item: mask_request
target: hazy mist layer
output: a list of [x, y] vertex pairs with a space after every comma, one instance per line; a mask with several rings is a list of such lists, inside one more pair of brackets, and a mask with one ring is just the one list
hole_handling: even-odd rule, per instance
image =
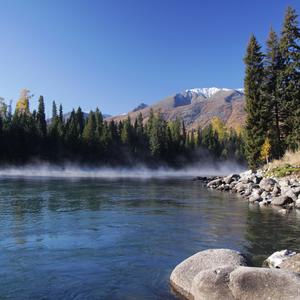
[[105, 179], [120, 178], [146, 179], [151, 178], [167, 178], [186, 177], [222, 175], [226, 175], [232, 173], [237, 173], [245, 170], [245, 167], [234, 163], [219, 163], [221, 164], [209, 165], [198, 164], [188, 168], [178, 169], [166, 168], [150, 169], [143, 166], [130, 168], [89, 168], [72, 165], [67, 165], [63, 167], [60, 167], [48, 165], [29, 165], [22, 167], [10, 167], [0, 168], [0, 177], [38, 177], [61, 178], [101, 178]]

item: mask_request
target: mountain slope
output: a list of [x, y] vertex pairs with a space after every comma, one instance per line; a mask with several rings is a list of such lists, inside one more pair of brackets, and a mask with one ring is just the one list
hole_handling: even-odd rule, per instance
[[133, 121], [141, 112], [146, 121], [149, 116], [151, 108], [155, 112], [160, 112], [166, 120], [174, 120], [177, 118], [183, 119], [188, 130], [202, 128], [209, 124], [212, 118], [215, 116], [219, 117], [229, 128], [231, 127], [236, 129], [241, 127], [245, 121], [245, 109], [244, 111], [245, 101], [244, 94], [242, 89], [212, 88], [201, 88], [199, 89], [190, 89], [165, 98], [152, 105], [140, 110], [127, 113], [129, 114], [108, 118], [117, 121], [125, 119], [128, 115]]

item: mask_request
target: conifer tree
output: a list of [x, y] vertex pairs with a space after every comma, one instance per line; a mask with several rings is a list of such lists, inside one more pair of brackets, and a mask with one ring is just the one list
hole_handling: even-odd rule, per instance
[[47, 126], [45, 114], [45, 109], [44, 100], [43, 96], [40, 96], [38, 102], [39, 102], [38, 107], [38, 109], [36, 117], [37, 121], [37, 125], [39, 133], [42, 138], [45, 138], [47, 134]]
[[246, 108], [247, 116], [245, 128], [245, 148], [246, 156], [250, 169], [256, 169], [260, 162], [260, 150], [265, 138], [265, 133], [267, 129], [266, 118], [266, 108], [261, 95], [261, 88], [263, 77], [263, 56], [260, 45], [258, 43], [254, 35], [252, 35], [249, 42], [244, 60], [246, 67], [244, 84], [246, 101]]
[[278, 158], [282, 156], [284, 148], [282, 147], [281, 136], [281, 132], [280, 125], [283, 121], [281, 114], [281, 106], [278, 89], [279, 81], [279, 74], [283, 66], [282, 57], [279, 48], [279, 44], [277, 34], [271, 28], [267, 42], [267, 49], [266, 54], [264, 60], [264, 75], [262, 87], [262, 94], [263, 100], [268, 109], [269, 113], [266, 116], [266, 120], [268, 123], [268, 136], [270, 139], [270, 143], [273, 145], [272, 150], [272, 154], [274, 158]]
[[52, 121], [54, 121], [54, 120], [57, 116], [57, 107], [55, 101], [53, 101], [52, 104]]
[[282, 130], [287, 146], [293, 149], [297, 148], [300, 138], [299, 134], [300, 118], [300, 31], [296, 11], [289, 6], [286, 12], [280, 40], [280, 50], [283, 61], [283, 67], [279, 74], [279, 89], [281, 105], [281, 112], [283, 120], [282, 125]]

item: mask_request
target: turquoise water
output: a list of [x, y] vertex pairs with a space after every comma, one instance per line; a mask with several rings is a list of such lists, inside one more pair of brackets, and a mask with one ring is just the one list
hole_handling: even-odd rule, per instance
[[271, 209], [260, 209], [256, 207], [249, 207], [245, 201], [231, 194], [208, 190], [190, 179], [113, 180], [93, 179], [76, 180], [58, 179], [0, 179], [0, 299], [176, 299], [169, 287], [169, 277], [172, 270], [179, 262], [198, 251], [206, 249], [223, 247], [239, 250], [251, 257], [253, 264], [260, 265], [263, 259], [274, 251], [287, 248], [300, 252], [300, 215], [294, 212], [287, 216], [283, 216]]

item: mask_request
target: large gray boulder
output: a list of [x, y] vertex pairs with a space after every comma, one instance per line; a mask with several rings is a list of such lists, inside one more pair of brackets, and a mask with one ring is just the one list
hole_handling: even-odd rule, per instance
[[260, 188], [264, 190], [265, 191], [270, 192], [272, 191], [274, 186], [276, 183], [276, 181], [274, 179], [270, 178], [263, 178], [260, 182], [259, 184]]
[[244, 300], [257, 299], [263, 300], [270, 299], [275, 299], [290, 300], [300, 299], [300, 276], [295, 273], [277, 269], [242, 267], [235, 268], [229, 275], [229, 288], [231, 291], [234, 299]]
[[203, 271], [207, 270], [221, 268], [219, 267], [229, 266], [233, 268], [242, 265], [246, 265], [246, 262], [244, 258], [239, 252], [227, 249], [211, 249], [199, 252], [185, 260], [176, 267], [171, 274], [170, 280], [171, 284], [176, 291], [188, 299], [195, 299], [191, 291], [193, 281], [196, 275]]

